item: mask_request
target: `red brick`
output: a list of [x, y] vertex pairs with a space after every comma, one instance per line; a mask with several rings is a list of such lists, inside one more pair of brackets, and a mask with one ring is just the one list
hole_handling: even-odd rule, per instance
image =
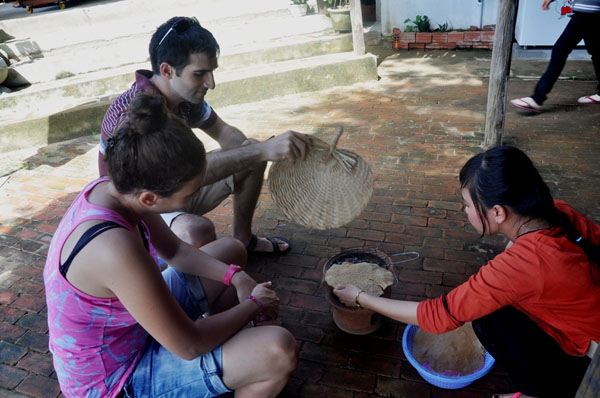
[[495, 25], [485, 25], [483, 28], [484, 31], [495, 31]]
[[464, 274], [466, 269], [466, 263], [462, 262], [434, 259], [425, 259], [423, 263], [423, 269], [426, 271], [434, 271], [448, 273], [460, 274]]
[[[381, 376], [378, 380], [376, 391], [380, 396], [405, 397], [429, 397], [431, 388], [429, 384], [423, 382], [423, 378], [420, 382], [414, 382], [396, 378], [385, 377]], [[401, 395], [397, 394], [401, 391]]]
[[14, 301], [12, 305], [15, 307], [34, 312], [39, 312], [44, 308], [46, 304], [45, 296], [41, 293], [34, 296], [30, 295], [21, 295], [18, 299]]
[[318, 344], [322, 341], [324, 334], [323, 330], [319, 328], [315, 327], [310, 327], [303, 325], [295, 324], [291, 324], [287, 323], [286, 327], [293, 335], [297, 340], [308, 341], [313, 343]]
[[442, 277], [441, 273], [437, 272], [419, 271], [402, 269], [397, 272], [398, 279], [401, 281], [416, 283], [421, 283], [439, 285], [442, 281]]
[[400, 42], [413, 43], [416, 41], [416, 32], [401, 32], [399, 35], [399, 40]]
[[292, 375], [292, 376], [308, 382], [316, 382], [320, 380], [324, 372], [324, 367], [309, 361], [299, 360], [298, 364]]
[[56, 225], [42, 223], [38, 225], [36, 229], [39, 231], [52, 234], [55, 232], [58, 226]]
[[334, 388], [319, 384], [306, 383], [300, 388], [299, 397], [316, 397], [339, 398], [353, 398], [355, 393], [353, 391]]
[[444, 238], [440, 238], [426, 237], [424, 241], [423, 245], [429, 247], [439, 247], [444, 248], [455, 249], [459, 250], [463, 249], [464, 244], [462, 240], [450, 239]]
[[392, 223], [405, 224], [403, 225], [427, 226], [428, 220], [426, 217], [409, 216], [399, 215], [394, 214], [392, 217]]
[[482, 33], [478, 31], [476, 32], [465, 32], [464, 35], [464, 41], [467, 42], [477, 42], [481, 41], [481, 39]]
[[0, 387], [8, 389], [12, 389], [18, 385], [28, 374], [26, 371], [9, 366], [0, 363]]
[[494, 31], [483, 31], [481, 35], [481, 41], [484, 42], [493, 42], [494, 40]]
[[3, 304], [11, 304], [18, 297], [16, 293], [5, 289], [2, 289], [2, 291], [0, 291], [0, 303]]
[[433, 33], [432, 34], [432, 43], [447, 43], [448, 39], [448, 33], [446, 32], [435, 32]]
[[290, 305], [306, 309], [323, 312], [330, 312], [330, 304], [325, 300], [321, 297], [315, 297], [315, 296], [298, 293], [293, 293], [291, 299]]
[[17, 363], [17, 367], [45, 376], [50, 376], [54, 371], [52, 356], [51, 354], [44, 355], [32, 352], [30, 352]]
[[357, 391], [369, 392], [373, 392], [375, 388], [377, 378], [376, 375], [347, 369], [333, 368], [325, 374], [321, 381], [323, 384], [335, 387]]
[[420, 33], [416, 33], [416, 38], [415, 42], [418, 43], [431, 43], [432, 39], [432, 33], [424, 32], [418, 32]]
[[400, 42], [394, 41], [393, 44], [393, 49], [396, 50], [408, 50], [409, 48], [409, 43], [407, 42]]
[[42, 353], [46, 353], [49, 351], [48, 346], [48, 335], [29, 330], [24, 334], [17, 340], [17, 344], [24, 346], [28, 348]]
[[409, 245], [423, 245], [423, 237], [411, 235], [401, 234], [387, 233], [384, 242], [399, 243]]
[[409, 43], [409, 49], [420, 50], [424, 50], [425, 48], [425, 44], [423, 43]]
[[448, 41], [449, 43], [454, 42], [454, 43], [458, 42], [462, 42], [464, 39], [464, 32], [448, 32]]
[[31, 395], [37, 398], [56, 398], [60, 392], [58, 380], [47, 377], [36, 375], [28, 375], [16, 389], [16, 391], [24, 394]]
[[411, 216], [419, 216], [431, 218], [446, 218], [447, 213], [446, 210], [430, 207], [426, 207], [428, 208], [415, 208], [411, 209]]
[[319, 345], [308, 342], [303, 344], [302, 349], [300, 352], [300, 358], [322, 363], [333, 365], [346, 365], [349, 359], [349, 355], [347, 351], [334, 348], [329, 346]]
[[385, 236], [385, 232], [367, 230], [363, 230], [349, 229], [347, 236], [353, 238], [357, 238], [362, 239], [368, 241], [380, 241], [384, 240]]

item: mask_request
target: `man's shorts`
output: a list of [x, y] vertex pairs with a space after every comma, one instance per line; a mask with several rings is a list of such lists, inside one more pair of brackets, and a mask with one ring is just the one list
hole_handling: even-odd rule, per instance
[[227, 197], [233, 193], [234, 187], [234, 177], [233, 175], [209, 185], [205, 186], [201, 189], [200, 194], [191, 199], [187, 206], [181, 211], [161, 214], [161, 216], [166, 223], [170, 227], [174, 219], [181, 214], [188, 213], [199, 215], [203, 215], [209, 212], [221, 204]]

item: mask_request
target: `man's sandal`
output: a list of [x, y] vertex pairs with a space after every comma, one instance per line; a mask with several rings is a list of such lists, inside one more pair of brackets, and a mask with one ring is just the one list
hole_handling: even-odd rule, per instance
[[600, 95], [598, 94], [593, 94], [595, 95], [588, 96], [584, 96], [579, 98], [577, 102], [581, 104], [600, 104]]
[[[246, 247], [248, 255], [253, 254], [279, 255], [288, 252], [291, 248], [290, 241], [282, 237], [265, 237], [271, 243], [273, 250], [268, 252], [262, 251], [257, 251], [255, 250], [258, 238], [255, 234], [252, 234], [250, 241]], [[279, 245], [280, 241], [286, 243], [289, 247], [285, 250], [280, 250]]]
[[524, 98], [515, 99], [510, 101], [510, 104], [524, 110], [532, 112], [539, 113], [541, 112], [542, 106], [537, 103], [532, 97], [522, 97]]

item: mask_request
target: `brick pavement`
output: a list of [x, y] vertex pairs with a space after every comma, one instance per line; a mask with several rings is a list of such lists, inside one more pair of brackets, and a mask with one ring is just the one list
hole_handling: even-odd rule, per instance
[[[281, 396], [349, 398], [388, 397], [481, 398], [512, 389], [504, 371], [496, 366], [491, 373], [462, 390], [443, 390], [427, 384], [406, 361], [400, 345], [404, 325], [388, 320], [371, 336], [351, 336], [336, 329], [321, 281], [323, 262], [344, 248], [379, 246], [390, 254], [405, 251], [418, 251], [421, 258], [398, 267], [399, 284], [392, 290], [392, 297], [418, 300], [437, 296], [457, 286], [500, 250], [504, 242], [500, 237], [479, 239], [461, 211], [457, 177], [458, 170], [469, 157], [481, 150], [487, 87], [487, 79], [465, 72], [444, 77], [444, 66], [435, 59], [425, 60], [413, 52], [384, 61], [380, 66], [381, 81], [218, 109], [219, 115], [254, 138], [264, 139], [287, 129], [313, 133], [329, 141], [337, 125], [346, 127], [338, 146], [358, 152], [371, 165], [375, 178], [375, 191], [367, 210], [348, 226], [328, 231], [311, 231], [284, 220], [265, 188], [258, 204], [255, 224], [261, 234], [289, 236], [294, 249], [281, 258], [254, 257], [247, 268], [258, 280], [272, 280], [281, 296], [283, 324], [296, 336], [301, 349], [299, 366]], [[25, 167], [0, 180], [0, 397], [58, 397], [59, 391], [47, 346], [46, 311], [41, 273], [48, 244], [63, 212], [83, 185], [96, 176], [96, 136], [88, 136], [64, 143], [49, 145], [24, 160]], [[548, 103], [549, 113], [528, 117], [508, 108], [505, 141], [527, 150], [556, 195], [600, 222], [600, 191], [597, 187], [600, 167], [599, 107], [573, 105], [577, 97], [593, 92], [594, 81], [559, 81]], [[222, 236], [231, 233], [231, 201], [227, 201], [210, 215]], [[408, 76], [393, 73], [400, 62], [424, 62], [437, 71], [435, 76], [418, 67]], [[511, 79], [510, 97], [527, 95], [535, 82]]]

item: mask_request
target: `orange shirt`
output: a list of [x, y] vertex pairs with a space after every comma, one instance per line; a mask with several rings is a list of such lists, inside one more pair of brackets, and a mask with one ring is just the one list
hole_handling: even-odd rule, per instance
[[[600, 272], [597, 265], [590, 262], [581, 248], [574, 243], [570, 243], [558, 227], [529, 233], [519, 237], [510, 248], [498, 255], [465, 282], [447, 294], [448, 311], [444, 308], [442, 297], [421, 302], [418, 306], [417, 317], [419, 325], [423, 330], [434, 333], [442, 333], [455, 329], [464, 323], [480, 318], [510, 304], [526, 314], [559, 343], [565, 352], [572, 355], [584, 355], [591, 340], [599, 341], [600, 337]], [[585, 239], [596, 245], [600, 245], [600, 227], [565, 203], [557, 200], [555, 206], [570, 218]]]

